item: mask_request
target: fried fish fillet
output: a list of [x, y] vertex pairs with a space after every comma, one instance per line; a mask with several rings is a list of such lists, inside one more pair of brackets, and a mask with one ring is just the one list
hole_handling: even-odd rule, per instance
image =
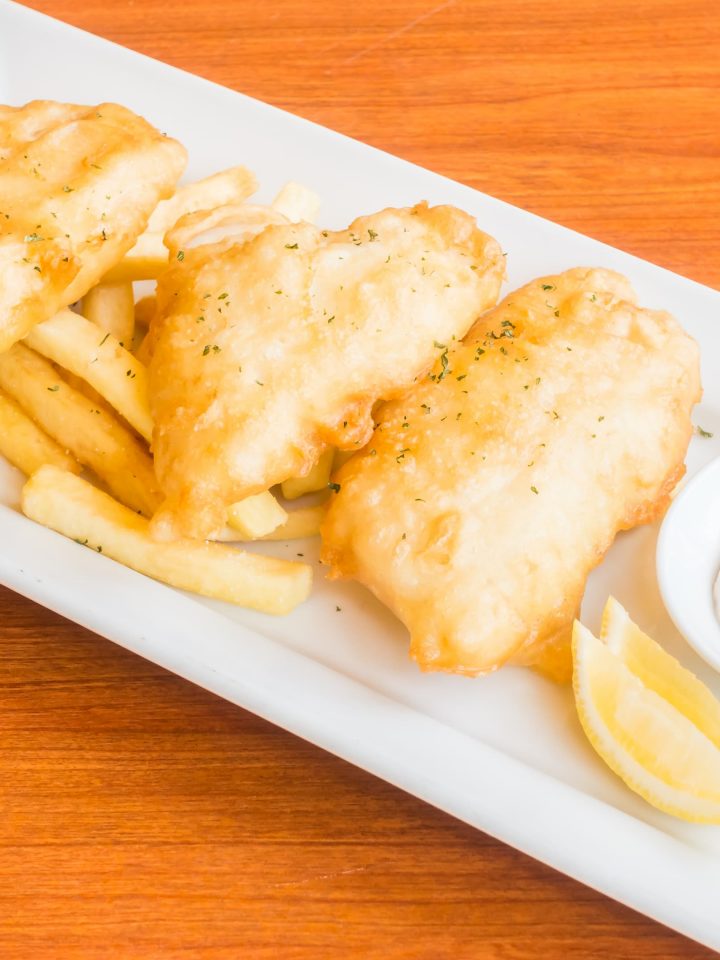
[[684, 469], [683, 462], [691, 433], [690, 410], [700, 395], [698, 349], [669, 314], [639, 308], [630, 283], [618, 274], [598, 269], [576, 269], [530, 283], [512, 294], [479, 321], [461, 345], [443, 347], [432, 374], [377, 412], [378, 426], [369, 446], [349, 460], [334, 479], [340, 485], [322, 527], [323, 557], [334, 577], [353, 577], [368, 586], [410, 629], [412, 655], [423, 669], [474, 675], [491, 671], [507, 662], [538, 663], [552, 653], [557, 667], [590, 570], [599, 563], [618, 532], [659, 516]]
[[207, 537], [223, 525], [228, 505], [293, 476], [305, 474], [328, 445], [358, 450], [372, 433], [371, 408], [378, 399], [396, 396], [430, 368], [437, 350], [433, 343], [461, 338], [483, 311], [496, 303], [505, 265], [498, 243], [478, 229], [473, 218], [455, 208], [420, 205], [410, 209], [390, 209], [357, 219], [347, 230], [329, 233], [307, 223], [269, 225], [248, 242], [225, 241], [176, 252], [173, 267], [158, 282], [158, 308], [151, 329], [154, 346], [150, 368], [150, 397], [155, 426], [153, 445], [157, 474], [166, 499], [151, 525], [159, 540], [181, 535]]
[[112, 103], [91, 107], [37, 100], [19, 108], [0, 106], [0, 351], [7, 349], [37, 324], [84, 295], [133, 245], [159, 201], [172, 193], [186, 162], [185, 150], [179, 143], [166, 137], [130, 110]]

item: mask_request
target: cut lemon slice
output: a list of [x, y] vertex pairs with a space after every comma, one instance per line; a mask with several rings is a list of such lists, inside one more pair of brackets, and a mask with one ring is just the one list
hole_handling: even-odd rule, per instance
[[610, 601], [603, 620], [604, 643], [577, 621], [573, 634], [574, 690], [580, 721], [593, 747], [626, 784], [651, 804], [682, 819], [720, 824], [720, 704], [703, 684], [636, 627], [619, 604]]
[[630, 618], [627, 612], [618, 601], [610, 596], [603, 612], [600, 636], [614, 655], [621, 659], [631, 672], [641, 680], [645, 686], [654, 691], [671, 704], [685, 716], [720, 749], [720, 703], [702, 682], [639, 628]]

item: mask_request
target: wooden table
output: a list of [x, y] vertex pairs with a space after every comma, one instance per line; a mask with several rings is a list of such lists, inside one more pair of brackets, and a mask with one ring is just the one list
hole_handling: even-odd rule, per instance
[[[0, 626], [0, 956], [5, 960], [52, 960], [108, 958], [243, 960], [348, 957], [425, 960], [448, 958], [708, 958], [712, 953], [310, 746], [8, 592], [2, 592]], [[154, 0], [33, 0], [32, 7], [352, 135], [711, 285], [720, 285], [719, 54], [720, 8], [674, 0], [512, 0], [504, 5], [458, 0], [315, 0], [202, 0], [171, 3]]]

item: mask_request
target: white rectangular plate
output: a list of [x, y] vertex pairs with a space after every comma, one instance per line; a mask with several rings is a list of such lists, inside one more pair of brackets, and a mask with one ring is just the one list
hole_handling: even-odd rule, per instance
[[[594, 755], [578, 726], [571, 694], [527, 671], [511, 668], [481, 680], [421, 674], [408, 659], [406, 631], [366, 592], [356, 585], [328, 585], [319, 572], [311, 601], [281, 620], [188, 596], [150, 580], [26, 520], [15, 511], [21, 476], [0, 462], [0, 580], [17, 591], [190, 680], [323, 747], [609, 895], [715, 948], [720, 946], [720, 829], [682, 824], [652, 809], [623, 786]], [[714, 291], [340, 135], [7, 2], [0, 1], [0, 102], [19, 104], [36, 97], [90, 103], [113, 99], [129, 106], [188, 145], [191, 178], [242, 161], [259, 175], [265, 200], [288, 178], [304, 182], [321, 194], [323, 225], [343, 227], [358, 214], [421, 200], [454, 204], [472, 213], [508, 252], [509, 287], [579, 264], [616, 268], [631, 277], [644, 305], [671, 310], [701, 343], [706, 394], [696, 420], [720, 438], [720, 295]], [[583, 617], [593, 627], [608, 593], [613, 592], [638, 621], [720, 694], [719, 678], [693, 655], [671, 626], [657, 592], [654, 561], [655, 528], [643, 528], [621, 537], [588, 584]], [[720, 441], [696, 438], [690, 446], [690, 474], [720, 451]], [[268, 548], [292, 558], [298, 550], [315, 563], [317, 546], [298, 543]]]

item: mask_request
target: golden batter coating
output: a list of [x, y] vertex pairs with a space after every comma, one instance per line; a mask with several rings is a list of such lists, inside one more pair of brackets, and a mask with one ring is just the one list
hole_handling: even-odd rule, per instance
[[131, 248], [158, 202], [172, 193], [185, 165], [186, 153], [180, 143], [166, 137], [130, 110], [112, 103], [91, 107], [36, 100], [20, 108], [0, 106], [0, 351], [7, 349], [35, 325], [81, 297]]
[[438, 346], [439, 359], [430, 375], [377, 412], [378, 426], [369, 446], [347, 462], [334, 479], [340, 486], [322, 526], [323, 556], [334, 577], [353, 577], [368, 586], [410, 628], [412, 655], [423, 669], [474, 675], [492, 671], [507, 662], [544, 663], [557, 672], [567, 651], [568, 628], [578, 608], [589, 571], [599, 563], [618, 532], [661, 515], [680, 476], [691, 432], [690, 411], [701, 395], [697, 345], [668, 314], [639, 308], [631, 285], [620, 275], [600, 269], [577, 269], [535, 281], [513, 293], [479, 321], [461, 345]]
[[184, 535], [204, 538], [223, 526], [228, 505], [293, 476], [304, 475], [328, 445], [358, 450], [372, 433], [371, 408], [378, 399], [396, 396], [430, 368], [437, 351], [433, 343], [461, 338], [480, 314], [496, 303], [505, 265], [498, 243], [478, 229], [473, 218], [454, 208], [419, 205], [411, 209], [390, 209], [357, 219], [347, 231], [327, 232], [307, 223], [270, 225], [248, 242], [225, 241], [175, 252], [172, 266], [158, 284], [158, 310], [151, 329], [154, 345], [150, 369], [150, 397], [155, 426], [153, 444], [157, 474], [167, 499], [152, 523], [153, 536], [163, 539]]

